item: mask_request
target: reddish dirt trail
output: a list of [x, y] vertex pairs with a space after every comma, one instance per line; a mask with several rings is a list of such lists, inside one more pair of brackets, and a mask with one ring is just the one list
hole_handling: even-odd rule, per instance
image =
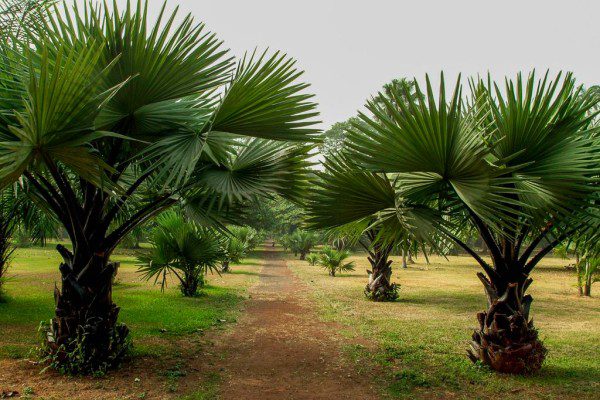
[[225, 377], [221, 389], [221, 399], [267, 400], [272, 399], [380, 399], [364, 376], [359, 375], [341, 359], [340, 346], [341, 337], [336, 333], [340, 326], [320, 322], [310, 301], [302, 297], [303, 286], [274, 250], [267, 248], [263, 253], [265, 263], [262, 269], [259, 283], [250, 290], [251, 298], [247, 301], [246, 310], [238, 325], [217, 344], [217, 352], [223, 352], [225, 356], [221, 365]]

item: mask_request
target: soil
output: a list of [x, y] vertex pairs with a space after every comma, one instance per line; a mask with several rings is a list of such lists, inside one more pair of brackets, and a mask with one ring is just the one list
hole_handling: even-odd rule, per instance
[[372, 387], [367, 376], [358, 374], [351, 362], [342, 356], [341, 347], [349, 340], [339, 335], [340, 325], [320, 322], [312, 301], [306, 297], [307, 288], [296, 278], [276, 250], [267, 247], [262, 254], [264, 261], [258, 284], [250, 289], [250, 298], [245, 302], [244, 311], [238, 323], [228, 330], [218, 330], [178, 339], [158, 338], [153, 340], [169, 342], [175, 350], [169, 357], [137, 357], [104, 378], [65, 377], [50, 371], [40, 374], [41, 367], [27, 360], [0, 360], [0, 398], [15, 391], [14, 397], [58, 399], [173, 399], [207, 388], [207, 382], [215, 382], [214, 377], [219, 375], [220, 387], [217, 398], [225, 400], [314, 399], [359, 400], [380, 399], [378, 391]]
[[267, 249], [264, 253], [265, 263], [261, 273], [259, 284], [251, 290], [251, 298], [248, 302], [244, 316], [234, 331], [225, 337], [218, 347], [226, 356], [222, 365], [226, 378], [221, 387], [221, 399], [269, 400], [274, 399], [381, 399], [371, 387], [365, 376], [357, 374], [340, 353], [341, 342], [345, 340], [337, 333], [341, 326], [324, 323], [318, 319], [311, 301], [303, 296], [307, 289], [292, 273], [283, 260], [278, 258], [275, 251]]

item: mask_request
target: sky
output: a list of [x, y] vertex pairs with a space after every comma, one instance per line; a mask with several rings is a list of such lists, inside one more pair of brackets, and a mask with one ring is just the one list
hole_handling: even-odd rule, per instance
[[[490, 72], [494, 78], [502, 80], [506, 76], [513, 76], [519, 71], [528, 72], [534, 68], [539, 73], [545, 72], [572, 71], [579, 82], [587, 86], [600, 82], [600, 1], [596, 0], [446, 0], [344, 0], [304, 0], [300, 1], [278, 0], [168, 0], [168, 9], [179, 3], [181, 14], [190, 12], [220, 37], [237, 57], [256, 47], [282, 50], [298, 60], [298, 65], [305, 70], [304, 80], [312, 85], [310, 89], [316, 96], [324, 129], [336, 122], [347, 119], [364, 106], [365, 101], [391, 79], [402, 77], [423, 79], [426, 73], [438, 77], [443, 70], [447, 81], [454, 81], [460, 72], [463, 77]], [[164, 0], [149, 0], [150, 14], [157, 14]], [[116, 0], [124, 5], [127, 0]]]

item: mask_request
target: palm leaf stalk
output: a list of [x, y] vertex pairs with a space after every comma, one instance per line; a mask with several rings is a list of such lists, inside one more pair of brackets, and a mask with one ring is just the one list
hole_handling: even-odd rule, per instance
[[[416, 84], [418, 95], [406, 104], [402, 101], [383, 101], [383, 105], [370, 102], [367, 107], [372, 115], [361, 114], [362, 124], [356, 124], [348, 139], [352, 158], [366, 170], [397, 176], [394, 188], [396, 200], [414, 209], [428, 210], [433, 226], [474, 258], [483, 270], [477, 274], [483, 284], [488, 302], [488, 310], [478, 314], [479, 328], [474, 332], [468, 354], [473, 362], [481, 362], [500, 372], [523, 374], [537, 372], [547, 354], [530, 317], [532, 298], [526, 291], [532, 282], [530, 272], [552, 249], [588, 223], [589, 198], [596, 193], [600, 151], [596, 129], [591, 124], [597, 99], [587, 95], [577, 86], [571, 74], [550, 79], [547, 74], [539, 81], [533, 73], [526, 78], [507, 79], [504, 89], [491, 81], [472, 81], [472, 99], [466, 103], [462, 97], [462, 86], [458, 82], [452, 96], [446, 97], [443, 75], [437, 100], [428, 78], [424, 94]], [[479, 256], [456, 232], [466, 225], [475, 226], [490, 251], [491, 264]], [[406, 99], [408, 95], [392, 91], [393, 97]]]
[[[318, 131], [312, 127], [317, 113], [293, 60], [281, 53], [250, 53], [237, 64], [223, 48], [222, 42], [189, 15], [179, 20], [176, 13], [167, 14], [164, 5], [156, 21], [148, 21], [146, 4], [140, 0], [118, 11], [116, 3], [54, 11], [51, 16], [27, 31], [32, 46], [2, 47], [0, 122], [0, 182], [4, 187], [21, 178], [31, 186], [38, 201], [56, 217], [68, 234], [73, 248], [57, 247], [64, 260], [60, 266], [62, 286], [55, 291], [56, 315], [45, 329], [44, 353], [54, 367], [69, 373], [92, 373], [116, 366], [128, 349], [128, 327], [118, 323], [119, 307], [112, 301], [112, 283], [117, 265], [109, 260], [114, 249], [130, 232], [176, 204], [182, 204], [193, 218], [206, 223], [225, 223], [240, 210], [236, 205], [273, 193], [294, 199], [305, 190], [309, 153]], [[43, 37], [34, 34], [43, 31]]]

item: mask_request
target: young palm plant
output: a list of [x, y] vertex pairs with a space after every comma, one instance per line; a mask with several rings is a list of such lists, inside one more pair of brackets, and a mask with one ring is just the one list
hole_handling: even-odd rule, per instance
[[344, 261], [350, 256], [350, 252], [346, 250], [337, 250], [329, 246], [325, 246], [322, 250], [319, 256], [319, 265], [326, 269], [331, 277], [335, 277], [337, 273], [353, 271], [354, 269], [354, 261], [346, 262]]
[[216, 272], [218, 264], [226, 256], [222, 238], [212, 229], [200, 226], [192, 221], [187, 221], [181, 214], [171, 210], [164, 213], [156, 218], [156, 226], [151, 233], [150, 242], [153, 246], [151, 250], [138, 256], [141, 265], [140, 271], [145, 279], [154, 279], [155, 283], [160, 281], [162, 290], [166, 287], [168, 275], [172, 274], [179, 280], [181, 293], [187, 297], [193, 297], [199, 295], [199, 289], [204, 285], [206, 272]]
[[[490, 81], [472, 83], [474, 100], [467, 104], [462, 100], [462, 89], [458, 82], [452, 97], [446, 98], [443, 75], [439, 97], [435, 98], [428, 77], [425, 94], [416, 86], [418, 95], [406, 104], [402, 101], [384, 101], [380, 105], [370, 102], [367, 107], [373, 116], [361, 113], [362, 124], [357, 124], [348, 137], [352, 158], [366, 170], [395, 175], [395, 205], [387, 210], [389, 214], [404, 215], [403, 210], [418, 210], [431, 216], [430, 221], [437, 230], [455, 242], [476, 260], [484, 271], [477, 274], [483, 284], [488, 302], [488, 310], [478, 314], [479, 327], [474, 333], [468, 353], [470, 358], [501, 372], [522, 374], [534, 372], [541, 367], [546, 352], [530, 317], [532, 298], [526, 291], [532, 282], [530, 272], [552, 249], [587, 223], [590, 198], [596, 191], [600, 151], [596, 129], [590, 126], [593, 115], [590, 111], [598, 102], [577, 87], [571, 74], [551, 80], [546, 76], [538, 81], [532, 73], [526, 80], [519, 74], [515, 80], [507, 80], [504, 90]], [[478, 230], [490, 251], [491, 263], [487, 262], [454, 233], [464, 224], [471, 224]], [[407, 95], [392, 91], [392, 95], [398, 99]], [[386, 206], [381, 205], [379, 212], [386, 212]], [[379, 210], [368, 209], [368, 216]]]
[[318, 235], [314, 232], [302, 230], [297, 230], [289, 236], [289, 247], [295, 255], [299, 254], [300, 260], [305, 260], [307, 254], [309, 254], [312, 248], [318, 244], [319, 240]]
[[310, 264], [308, 265], [314, 266], [318, 263], [320, 258], [318, 253], [311, 253], [306, 256], [306, 261]]
[[116, 266], [109, 260], [114, 249], [131, 231], [172, 206], [183, 202], [194, 218], [215, 223], [237, 204], [271, 193], [294, 199], [304, 191], [311, 139], [319, 132], [313, 128], [314, 106], [293, 60], [279, 53], [247, 55], [237, 64], [222, 47], [222, 42], [188, 15], [181, 20], [162, 9], [156, 21], [148, 21], [145, 2], [140, 1], [120, 11], [107, 4], [57, 11], [28, 32], [30, 46], [2, 46], [0, 90], [0, 183], [4, 186], [22, 178], [33, 188], [35, 197], [64, 226], [73, 248], [57, 247], [65, 262], [60, 264], [61, 288], [55, 291], [56, 314], [47, 330], [44, 350], [57, 368], [75, 373], [90, 373], [117, 365], [127, 344], [128, 327], [118, 323], [119, 307], [112, 301], [112, 281]]

